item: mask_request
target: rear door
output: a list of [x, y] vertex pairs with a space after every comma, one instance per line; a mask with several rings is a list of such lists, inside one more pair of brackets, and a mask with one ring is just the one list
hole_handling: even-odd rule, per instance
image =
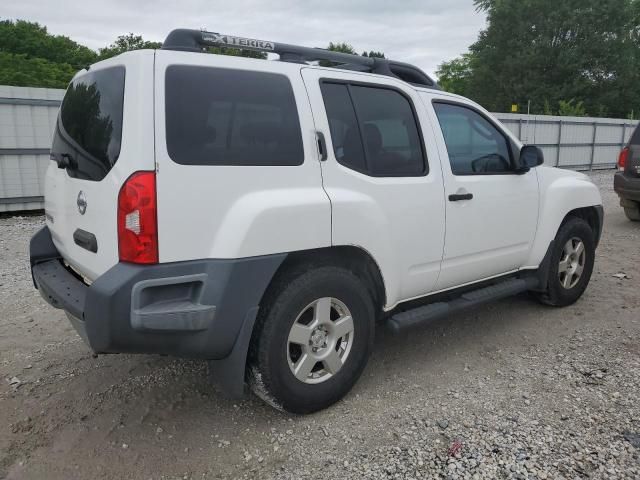
[[67, 263], [89, 280], [93, 280], [118, 262], [117, 219], [117, 197], [121, 185], [135, 170], [154, 170], [153, 105], [152, 89], [153, 81], [153, 51], [138, 51], [101, 62], [78, 74], [71, 83], [64, 97], [53, 138], [50, 163], [47, 169], [45, 187], [45, 204], [46, 222], [55, 245]]
[[390, 77], [375, 76], [310, 67], [301, 70], [314, 111], [315, 127], [326, 143], [326, 161], [322, 162], [323, 185], [332, 203], [332, 245], [355, 245], [370, 253], [380, 267], [387, 293], [387, 308], [401, 301], [425, 295], [434, 288], [440, 269], [444, 237], [444, 207], [442, 179], [438, 153], [434, 145], [431, 125], [416, 91], [406, 83]]

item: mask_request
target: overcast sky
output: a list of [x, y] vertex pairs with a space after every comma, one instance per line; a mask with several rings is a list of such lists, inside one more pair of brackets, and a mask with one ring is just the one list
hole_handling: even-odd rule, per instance
[[413, 63], [432, 75], [439, 64], [465, 52], [485, 23], [484, 14], [475, 12], [472, 0], [229, 0], [99, 0], [24, 0], [20, 1], [3, 2], [2, 18], [36, 21], [48, 27], [50, 33], [65, 35], [80, 43], [95, 49], [110, 44], [118, 35], [134, 32], [149, 40], [162, 41], [170, 30], [177, 27], [200, 28], [227, 34], [324, 48], [329, 41], [349, 43], [358, 50], [381, 50], [388, 58]]

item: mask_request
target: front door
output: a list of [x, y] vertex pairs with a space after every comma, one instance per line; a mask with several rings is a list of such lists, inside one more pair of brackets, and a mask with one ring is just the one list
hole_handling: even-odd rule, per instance
[[439, 126], [436, 135], [442, 154], [446, 207], [446, 234], [444, 255], [437, 289], [441, 290], [481, 280], [516, 270], [524, 265], [529, 254], [536, 231], [538, 216], [538, 183], [535, 168], [524, 174], [517, 174], [514, 170], [514, 148], [505, 131], [486, 114], [470, 104], [442, 100], [425, 95], [425, 103]]

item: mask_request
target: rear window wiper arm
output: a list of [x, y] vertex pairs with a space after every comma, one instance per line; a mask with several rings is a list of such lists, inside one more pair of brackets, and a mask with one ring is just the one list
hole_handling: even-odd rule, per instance
[[59, 169], [65, 169], [69, 168], [73, 169], [77, 168], [77, 163], [75, 159], [68, 153], [62, 153], [58, 154], [54, 153], [50, 153], [50, 158], [55, 161]]

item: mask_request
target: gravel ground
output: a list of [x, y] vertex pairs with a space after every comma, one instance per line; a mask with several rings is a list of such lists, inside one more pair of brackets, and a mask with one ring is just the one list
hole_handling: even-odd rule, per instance
[[[606, 224], [591, 285], [577, 305], [564, 309], [545, 308], [523, 295], [457, 315], [406, 336], [394, 337], [380, 331], [373, 357], [360, 381], [346, 399], [326, 411], [303, 417], [278, 413], [251, 396], [243, 401], [229, 401], [208, 384], [206, 368], [202, 363], [155, 356], [116, 355], [93, 357], [60, 312], [48, 307], [33, 288], [28, 269], [27, 247], [29, 238], [43, 222], [42, 216], [0, 218], [0, 477], [46, 479], [94, 478], [167, 479], [179, 478], [376, 479], [446, 478], [451, 479], [507, 478], [526, 479], [640, 478], [640, 288], [640, 225], [627, 222], [612, 190], [612, 172], [593, 174], [605, 198]], [[628, 278], [613, 277], [624, 272]]]

